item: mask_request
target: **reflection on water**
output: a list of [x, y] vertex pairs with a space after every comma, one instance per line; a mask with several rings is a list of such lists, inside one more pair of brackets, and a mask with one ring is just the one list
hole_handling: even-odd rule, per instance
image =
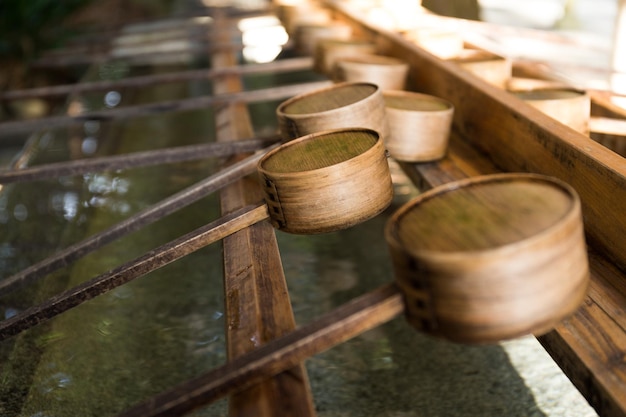
[[[134, 282], [116, 289], [23, 334], [0, 344], [0, 363], [7, 364], [0, 371], [0, 415], [91, 416], [112, 415], [142, 399], [190, 378], [223, 362], [225, 357], [221, 289], [221, 255], [219, 245], [215, 245]], [[216, 168], [215, 160], [116, 172], [103, 172], [9, 186], [0, 196], [0, 212], [7, 225], [3, 231], [0, 255], [3, 276], [8, 276], [65, 247], [113, 224], [210, 174]], [[89, 122], [77, 129], [60, 130], [32, 144], [31, 163], [35, 164], [84, 156], [72, 152], [74, 139], [83, 152], [88, 137], [102, 146], [92, 153], [99, 155], [195, 143], [210, 136], [213, 129], [210, 112], [198, 111], [114, 124]], [[3, 315], [7, 318], [63, 289], [80, 283], [205, 223], [218, 215], [215, 198], [207, 198], [156, 224], [104, 248], [28, 288], [0, 298]], [[186, 86], [179, 86], [143, 93], [143, 100], [160, 99], [154, 94], [187, 94]], [[104, 94], [97, 101], [95, 93], [90, 101], [104, 105]], [[194, 130], [194, 134], [184, 135], [187, 128]], [[165, 129], [161, 126], [182, 126]], [[42, 224], [47, 233], [41, 234]]]

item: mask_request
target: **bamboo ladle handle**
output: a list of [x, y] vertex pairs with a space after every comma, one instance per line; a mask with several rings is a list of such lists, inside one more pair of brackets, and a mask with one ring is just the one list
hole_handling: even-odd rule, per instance
[[243, 160], [238, 162], [199, 182], [145, 209], [110, 227], [68, 247], [34, 264], [19, 272], [0, 281], [0, 295], [6, 294], [25, 284], [36, 281], [47, 274], [67, 265], [72, 262], [117, 239], [156, 221], [208, 195], [233, 181], [255, 172], [258, 161], [264, 154], [278, 146], [278, 144], [274, 144]]
[[[315, 181], [304, 186], [298, 180], [295, 187], [282, 179], [287, 203], [281, 204], [276, 187], [272, 186], [269, 195], [267, 183], [271, 180], [262, 175], [266, 202], [238, 210], [181, 237], [129, 262], [53, 297], [7, 320], [0, 322], [0, 340], [7, 338], [53, 317], [103, 293], [157, 269], [255, 223], [271, 218], [274, 226], [284, 231], [304, 234], [343, 229], [372, 217], [388, 206], [392, 197], [392, 185], [383, 146], [376, 132], [359, 129], [355, 135], [370, 139], [376, 138], [373, 146], [361, 154], [340, 162], [334, 161], [324, 169], [310, 170], [315, 180], [333, 173], [338, 181], [332, 182]], [[0, 293], [55, 266], [85, 252], [106, 239], [111, 239], [138, 223], [147, 221], [143, 216], [129, 223], [130, 219], [66, 251], [0, 283]], [[320, 138], [344, 135], [345, 131], [331, 131], [297, 139], [280, 147], [288, 156], [294, 156], [285, 150], [293, 146], [306, 145], [313, 141], [324, 144]], [[238, 163], [239, 167], [234, 173], [250, 173], [250, 168], [261, 165], [264, 157], [262, 153]], [[302, 209], [312, 198], [323, 211], [316, 217], [311, 217], [311, 210]], [[359, 190], [384, 190], [382, 197], [373, 200]], [[369, 171], [353, 162], [372, 159], [376, 164], [368, 164], [367, 169], [375, 168], [380, 171]], [[334, 194], [340, 192], [344, 198], [329, 210]], [[350, 178], [349, 189], [343, 182], [345, 177]], [[259, 170], [260, 174], [268, 175], [268, 171]], [[371, 172], [379, 173], [379, 176], [367, 175]], [[362, 204], [364, 196], [370, 204]], [[265, 155], [271, 158], [273, 150]], [[352, 133], [348, 133], [348, 138], [353, 138]], [[333, 209], [336, 213], [331, 215]]]
[[404, 312], [403, 296], [395, 284], [387, 284], [339, 307], [315, 321], [299, 328], [284, 336], [273, 340], [260, 347], [202, 375], [123, 412], [117, 417], [154, 417], [179, 416], [222, 397], [247, 388], [294, 366], [306, 359], [389, 321]]
[[89, 158], [39, 165], [20, 169], [0, 170], [0, 184], [41, 180], [47, 180], [62, 176], [77, 175], [94, 172], [143, 167], [153, 165], [189, 161], [213, 157], [225, 157], [235, 154], [256, 151], [279, 141], [280, 137], [276, 135], [268, 137], [229, 142], [218, 142], [196, 145], [180, 146], [155, 150], [103, 157]]

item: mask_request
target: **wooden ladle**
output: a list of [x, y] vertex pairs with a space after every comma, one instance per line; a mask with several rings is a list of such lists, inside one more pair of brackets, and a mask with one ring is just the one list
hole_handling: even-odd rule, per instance
[[376, 131], [363, 128], [348, 128], [315, 133], [286, 143], [263, 155], [258, 162], [258, 171], [265, 195], [265, 202], [229, 214], [214, 222], [189, 233], [113, 270], [87, 281], [17, 315], [0, 323], [0, 341], [53, 317], [92, 298], [154, 270], [255, 223], [269, 219], [276, 228], [291, 233], [308, 234], [328, 232], [344, 229], [371, 218], [383, 211], [391, 202], [393, 195], [393, 187], [382, 139]]

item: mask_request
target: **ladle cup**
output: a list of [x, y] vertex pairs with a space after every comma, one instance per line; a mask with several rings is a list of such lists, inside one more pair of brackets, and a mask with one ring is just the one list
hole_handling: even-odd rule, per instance
[[365, 128], [346, 128], [313, 133], [286, 143], [264, 155], [258, 163], [258, 171], [267, 209], [267, 217], [275, 228], [286, 232], [298, 234], [315, 234], [342, 230], [372, 218], [389, 206], [393, 197], [393, 187], [382, 139], [376, 131]]
[[557, 179], [534, 174], [498, 174], [471, 178], [447, 184], [423, 193], [397, 211], [389, 220], [386, 230], [386, 238], [390, 248], [397, 282], [406, 298], [408, 320], [415, 327], [424, 332], [458, 342], [471, 343], [488, 343], [530, 334], [542, 334], [576, 310], [584, 298], [589, 280], [589, 272], [579, 197], [570, 186]]
[[327, 130], [356, 127], [367, 128], [378, 131], [384, 140], [388, 134], [389, 130], [385, 108], [385, 104], [381, 88], [375, 84], [367, 82], [343, 82], [297, 95], [283, 102], [277, 107], [276, 112], [280, 133], [284, 140], [290, 140], [313, 133]]

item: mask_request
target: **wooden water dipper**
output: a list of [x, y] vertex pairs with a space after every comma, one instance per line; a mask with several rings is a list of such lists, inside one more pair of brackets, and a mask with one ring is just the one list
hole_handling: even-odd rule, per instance
[[343, 305], [319, 319], [197, 378], [160, 395], [123, 413], [123, 417], [180, 415], [234, 392], [245, 389], [291, 367], [312, 356], [386, 322], [404, 313], [411, 324], [421, 331], [458, 341], [477, 343], [492, 342], [529, 333], [543, 333], [573, 312], [581, 302], [587, 287], [588, 271], [579, 198], [571, 187], [556, 179], [535, 174], [497, 174], [457, 181], [432, 189], [406, 204], [391, 217], [386, 227], [386, 237], [391, 250], [397, 284], [388, 284]]
[[367, 82], [343, 82], [297, 95], [283, 102], [278, 106], [276, 111], [280, 133], [286, 141], [319, 131], [350, 127], [362, 127], [376, 130], [385, 138], [388, 134], [389, 129], [385, 109], [385, 104], [381, 88], [375, 84]]
[[589, 124], [591, 108], [591, 101], [587, 92], [573, 88], [563, 87], [565, 88], [540, 88], [528, 90], [517, 90], [510, 92], [522, 100], [562, 123], [584, 134], [589, 134]]
[[332, 78], [340, 82], [369, 82], [378, 85], [383, 92], [389, 90], [404, 90], [406, 86], [406, 82], [410, 67], [408, 62], [397, 58], [382, 55], [372, 54], [360, 54], [337, 58]]
[[[266, 201], [232, 213], [153, 250], [149, 253], [55, 296], [44, 302], [0, 323], [0, 340], [5, 339], [55, 316], [84, 302], [180, 258], [255, 223], [269, 219], [274, 227], [285, 232], [301, 234], [311, 234], [335, 231], [347, 228], [369, 219], [383, 211], [392, 202], [393, 188], [383, 143], [378, 133], [370, 129], [350, 128], [318, 132], [286, 143], [256, 158], [246, 161], [245, 165], [256, 167], [265, 196]], [[245, 166], [239, 166], [236, 172], [246, 172]]]

